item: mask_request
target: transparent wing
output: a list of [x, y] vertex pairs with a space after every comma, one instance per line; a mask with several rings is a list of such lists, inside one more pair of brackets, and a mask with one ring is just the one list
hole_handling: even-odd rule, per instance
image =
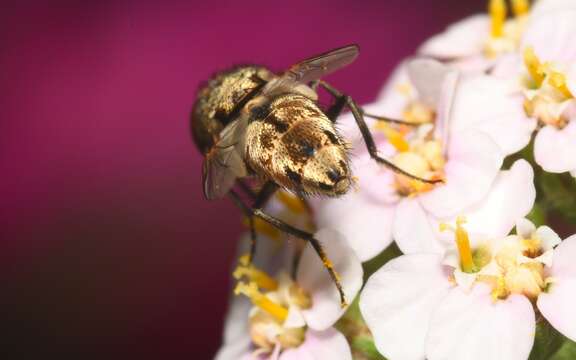
[[353, 44], [333, 50], [303, 61], [291, 67], [282, 77], [288, 77], [293, 80], [307, 84], [308, 82], [320, 79], [320, 78], [337, 70], [353, 62], [357, 57], [359, 53], [359, 48], [357, 45]]
[[203, 165], [203, 182], [204, 194], [207, 199], [218, 199], [224, 197], [234, 185], [237, 178], [243, 177], [247, 175], [246, 167], [241, 152], [242, 144], [247, 122], [245, 118], [242, 117], [231, 123], [225, 128], [221, 132], [219, 140], [205, 157]]

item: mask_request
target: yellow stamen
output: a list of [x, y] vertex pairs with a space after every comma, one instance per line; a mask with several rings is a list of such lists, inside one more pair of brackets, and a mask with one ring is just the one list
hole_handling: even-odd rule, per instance
[[512, 0], [512, 6], [513, 12], [516, 17], [522, 16], [528, 13], [529, 9], [529, 1], [527, 0]]
[[497, 38], [502, 37], [504, 33], [504, 25], [507, 14], [507, 8], [504, 0], [490, 0], [489, 5], [489, 10], [491, 21], [491, 36]]
[[461, 270], [466, 273], [473, 273], [478, 271], [473, 259], [473, 254], [470, 245], [469, 237], [467, 232], [462, 225], [465, 223], [465, 219], [462, 217], [458, 217], [456, 221], [456, 229], [445, 223], [440, 223], [440, 231], [452, 230], [455, 234], [456, 242], [459, 254]]
[[567, 86], [566, 79], [565, 75], [557, 71], [552, 70], [549, 74], [549, 81], [550, 85], [559, 91], [565, 96], [568, 98], [572, 98], [573, 96]]
[[434, 120], [435, 116], [435, 111], [428, 106], [420, 102], [411, 102], [404, 110], [402, 116], [405, 121], [416, 124], [430, 123]]
[[248, 279], [259, 287], [271, 291], [275, 290], [279, 287], [277, 281], [264, 272], [258, 269], [253, 265], [249, 263], [249, 255], [243, 255], [239, 260], [239, 264], [233, 273], [234, 278], [238, 280], [244, 277]]
[[502, 276], [498, 276], [493, 287], [491, 294], [493, 301], [496, 301], [500, 299], [505, 299], [508, 295], [509, 291], [507, 290], [505, 278]]
[[277, 194], [279, 201], [283, 203], [289, 210], [297, 214], [305, 213], [308, 209], [306, 205], [303, 200], [299, 198], [292, 194], [285, 191], [279, 191]]
[[284, 322], [288, 314], [288, 309], [274, 302], [265, 295], [260, 292], [256, 283], [252, 282], [248, 283], [239, 282], [233, 292], [237, 295], [242, 294], [248, 297], [252, 302], [256, 306], [262, 310], [269, 314], [282, 323]]
[[[255, 230], [256, 232], [263, 235], [275, 240], [280, 240], [282, 232], [267, 222], [259, 218], [253, 218]], [[244, 218], [243, 222], [244, 226], [249, 227], [249, 222], [248, 218]]]
[[394, 129], [388, 124], [384, 122], [379, 122], [376, 124], [376, 128], [382, 131], [390, 143], [400, 152], [404, 152], [409, 151], [410, 147], [407, 141], [405, 140], [403, 135], [398, 131]]
[[537, 89], [541, 86], [545, 78], [545, 73], [544, 68], [542, 64], [536, 55], [534, 51], [533, 47], [527, 47], [524, 52], [524, 62], [528, 72], [534, 81]]

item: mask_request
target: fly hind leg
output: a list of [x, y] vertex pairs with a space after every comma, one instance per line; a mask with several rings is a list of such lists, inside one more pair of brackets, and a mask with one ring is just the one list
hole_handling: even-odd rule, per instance
[[320, 258], [329, 275], [337, 288], [340, 298], [341, 306], [343, 307], [347, 305], [346, 297], [344, 293], [340, 278], [333, 266], [319, 240], [314, 237], [311, 233], [304, 231], [287, 224], [281, 220], [267, 214], [257, 207], [248, 207], [242, 200], [238, 194], [231, 190], [228, 195], [247, 217], [253, 217], [258, 218], [268, 223], [281, 231], [309, 242]]

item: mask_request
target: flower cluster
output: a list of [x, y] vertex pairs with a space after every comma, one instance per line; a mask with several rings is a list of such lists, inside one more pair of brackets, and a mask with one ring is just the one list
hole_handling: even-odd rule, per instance
[[393, 172], [373, 161], [349, 113], [338, 120], [342, 134], [351, 142], [355, 188], [341, 198], [313, 199], [304, 207], [295, 196], [281, 191], [268, 206], [267, 211], [291, 224], [315, 232], [340, 278], [346, 298], [355, 301], [348, 307], [341, 308], [337, 289], [312, 248], [262, 223], [256, 223], [262, 246], [252, 264], [241, 256], [233, 274], [237, 282], [226, 323], [224, 342], [216, 359], [383, 359], [396, 360], [573, 359], [576, 349], [576, 234], [562, 239], [547, 223], [567, 233], [566, 228], [576, 221], [576, 159], [576, 0], [541, 0], [532, 5], [526, 0], [489, 0], [488, 13], [464, 19], [423, 43], [415, 57], [399, 64], [375, 102], [364, 107], [364, 112], [404, 121], [400, 124], [370, 118], [369, 123], [381, 155], [411, 174], [428, 179], [443, 179], [439, 184], [428, 184]]

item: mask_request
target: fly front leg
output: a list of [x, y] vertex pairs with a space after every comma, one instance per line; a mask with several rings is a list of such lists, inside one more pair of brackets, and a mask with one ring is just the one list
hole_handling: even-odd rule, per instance
[[231, 190], [228, 195], [247, 217], [256, 217], [268, 223], [283, 232], [294, 236], [309, 242], [320, 258], [329, 275], [333, 281], [339, 293], [342, 308], [347, 305], [346, 299], [340, 279], [332, 263], [329, 259], [320, 241], [314, 237], [311, 233], [304, 231], [292, 226], [277, 218], [267, 214], [259, 208], [252, 208], [247, 206], [242, 200], [238, 194]]
[[[330, 120], [335, 123], [338, 117], [347, 105], [347, 100], [345, 95], [343, 95], [338, 91], [325, 82], [320, 80], [313, 82], [315, 89], [320, 85], [328, 91], [335, 99], [334, 103], [326, 109], [325, 113]], [[419, 125], [412, 122], [389, 118], [389, 117], [375, 115], [365, 112], [362, 108], [358, 108], [359, 112], [365, 117], [371, 118], [378, 121], [383, 122], [400, 125], [415, 126]], [[330, 90], [326, 88], [330, 86]]]
[[[371, 133], [363, 117], [364, 113], [356, 103], [350, 96], [344, 94], [327, 83], [323, 81], [319, 81], [321, 86], [336, 99], [336, 104], [343, 102], [349, 109], [351, 111], [365, 143], [368, 151], [372, 159], [381, 164], [387, 167], [395, 172], [416, 180], [426, 183], [433, 184], [444, 182], [440, 179], [431, 180], [421, 178], [406, 171], [397, 166], [390, 161], [379, 156], [378, 153], [377, 148]], [[398, 120], [388, 119], [383, 117], [373, 117], [377, 120], [398, 123], [405, 123]]]

